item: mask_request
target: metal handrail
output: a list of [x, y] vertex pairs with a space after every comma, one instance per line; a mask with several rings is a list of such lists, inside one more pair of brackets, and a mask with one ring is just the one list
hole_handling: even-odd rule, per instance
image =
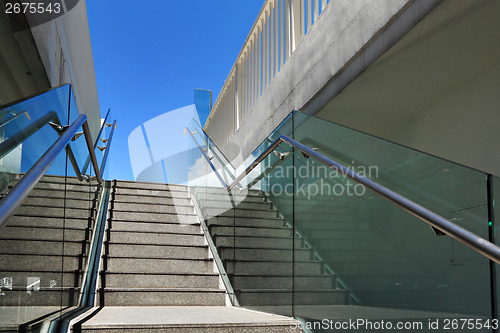
[[361, 175], [341, 164], [290, 138], [282, 134], [262, 153], [229, 185], [225, 183], [208, 157], [195, 139], [193, 135], [190, 133], [201, 152], [214, 171], [226, 190], [229, 191], [233, 188], [271, 153], [273, 152], [276, 147], [282, 143], [286, 143], [327, 166], [332, 169], [342, 172], [342, 174], [356, 182], [365, 186], [377, 194], [425, 222], [434, 228], [439, 230], [493, 261], [500, 264], [500, 247], [437, 214], [405, 197], [380, 184]]
[[106, 151], [105, 152], [101, 163], [101, 167], [100, 171], [101, 177], [103, 174], [110, 149], [114, 131], [116, 127], [116, 120], [114, 120], [110, 133], [108, 139], [108, 143], [106, 147]]
[[[95, 150], [98, 144], [99, 138], [100, 138], [106, 124], [111, 109], [108, 109], [108, 110], [105, 117], [98, 134], [94, 143], [93, 149]], [[90, 161], [90, 154], [87, 158], [81, 171], [82, 174], [85, 174], [89, 165]]]
[[23, 202], [37, 183], [47, 171], [60, 152], [67, 146], [79, 128], [84, 124], [86, 124], [87, 116], [83, 114], [76, 119], [74, 123], [65, 130], [62, 134], [40, 158], [8, 193], [0, 202], [0, 228], [4, 226], [9, 219]]

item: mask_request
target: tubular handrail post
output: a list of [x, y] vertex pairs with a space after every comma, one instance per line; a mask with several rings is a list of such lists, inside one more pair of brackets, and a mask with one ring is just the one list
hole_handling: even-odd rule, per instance
[[209, 164], [219, 180], [227, 191], [229, 188], [228, 186], [223, 179], [223, 178], [219, 173], [216, 168], [213, 164], [210, 159], [206, 154], [206, 153], [200, 145], [190, 130], [186, 126], [186, 129], [189, 134], [195, 143], [202, 154]]
[[[106, 124], [107, 119], [109, 115], [111, 109], [108, 109], [108, 110], [105, 117], [98, 134], [93, 146], [94, 151], [98, 144], [98, 141]], [[86, 160], [82, 169], [81, 173], [84, 174], [86, 173], [88, 166], [90, 162], [90, 153]]]
[[114, 131], [116, 126], [116, 120], [114, 120], [108, 139], [108, 143], [106, 147], [106, 150], [103, 157], [101, 164], [100, 174], [101, 176], [102, 177], [105, 167], [107, 161], [108, 155], [110, 149]]
[[90, 132], [89, 128], [88, 123], [89, 122], [85, 121], [82, 126], [87, 145], [89, 152], [90, 157], [98, 182], [101, 183], [102, 181], [100, 170], [98, 166], [94, 150]]
[[209, 164], [214, 171], [226, 190], [229, 191], [234, 187], [247, 175], [278, 146], [284, 142], [331, 168], [340, 171], [350, 179], [365, 186], [375, 193], [425, 222], [431, 226], [440, 230], [446, 234], [493, 261], [500, 264], [500, 248], [485, 239], [454, 223], [401, 195], [374, 181], [360, 175], [354, 171], [337, 162], [294, 140], [282, 134], [262, 153], [228, 186], [223, 180], [210, 160], [196, 140], [188, 128], [186, 128]]
[[37, 183], [50, 167], [53, 162], [58, 155], [68, 144], [79, 128], [85, 123], [87, 118], [86, 115], [82, 114], [77, 118], [73, 124], [64, 131], [61, 135], [38, 160], [0, 202], [0, 228], [3, 227], [10, 217], [14, 214], [16, 210], [22, 203]]

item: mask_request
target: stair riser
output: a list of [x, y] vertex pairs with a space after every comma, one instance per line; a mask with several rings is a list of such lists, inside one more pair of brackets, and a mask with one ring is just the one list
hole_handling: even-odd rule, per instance
[[7, 223], [8, 226], [38, 227], [42, 226], [49, 228], [59, 228], [82, 229], [90, 228], [91, 224], [88, 218], [86, 219], [57, 218], [43, 217], [21, 216], [13, 216]]
[[312, 255], [311, 251], [307, 250], [296, 250], [294, 254], [291, 249], [287, 250], [257, 249], [238, 249], [234, 250], [229, 248], [219, 248], [219, 254], [222, 259], [250, 260], [260, 261], [283, 260], [288, 261], [292, 261], [292, 259], [303, 261], [310, 260]]
[[292, 277], [275, 277], [253, 276], [249, 277], [245, 276], [234, 276], [232, 280], [232, 286], [236, 289], [269, 289], [292, 288], [292, 282], [295, 289], [332, 289], [335, 285], [335, 278], [332, 276], [310, 277], [299, 277], [295, 276], [292, 280]]
[[127, 257], [150, 258], [162, 258], [197, 259], [204, 259], [208, 258], [208, 247], [195, 247], [173, 246], [143, 245], [118, 244], [110, 243], [108, 247], [108, 255], [114, 257]]
[[78, 291], [71, 292], [65, 291], [31, 291], [31, 295], [26, 291], [10, 291], [4, 290], [5, 295], [2, 296], [2, 306], [19, 306], [20, 303], [24, 306], [64, 306], [77, 305], [79, 295]]
[[[272, 209], [272, 205], [263, 201], [261, 202], [242, 202], [236, 205], [237, 208], [247, 209], [266, 210], [270, 210]], [[228, 201], [206, 201], [201, 203], [200, 208], [213, 208], [217, 209], [219, 208], [232, 209], [233, 207], [232, 202]]]
[[51, 287], [51, 281], [55, 282], [55, 287], [72, 287], [80, 284], [81, 279], [83, 274], [78, 271], [71, 272], [67, 271], [63, 273], [55, 271], [53, 272], [45, 272], [25, 271], [21, 272], [17, 271], [5, 271], [3, 268], [0, 274], [3, 277], [12, 277], [13, 286], [20, 287], [26, 287], [28, 277], [38, 277], [40, 280], [40, 287], [45, 288]]
[[149, 222], [177, 223], [184, 224], [199, 224], [197, 217], [193, 215], [182, 215], [178, 216], [174, 214], [167, 214], [145, 213], [127, 212], [113, 211], [113, 219], [116, 220], [128, 221]]
[[158, 190], [165, 191], [182, 191], [186, 192], [188, 187], [181, 185], [170, 184], [156, 183], [147, 183], [137, 182], [117, 181], [116, 184], [117, 185], [113, 184], [117, 191], [121, 191], [125, 190], [134, 189]]
[[113, 194], [118, 195], [123, 195], [146, 196], [154, 196], [160, 198], [166, 197], [167, 198], [178, 198], [185, 199], [189, 198], [188, 191], [179, 191], [157, 190], [139, 189], [117, 188], [115, 193]]
[[66, 176], [68, 177], [62, 176], [58, 176], [46, 175], [41, 178], [40, 182], [49, 183], [65, 183], [81, 185], [87, 185], [91, 184], [95, 186], [99, 185], [98, 184], [97, 181], [88, 182], [85, 180], [86, 181], [81, 181], [76, 177]]
[[108, 239], [110, 242], [119, 243], [158, 245], [173, 245], [196, 246], [204, 246], [204, 238], [202, 234], [194, 235], [170, 234], [144, 233], [132, 232], [123, 232], [112, 231], [111, 235]]
[[111, 227], [113, 231], [126, 231], [149, 232], [162, 232], [181, 233], [185, 233], [200, 234], [201, 230], [199, 225], [178, 224], [158, 223], [151, 223], [143, 222], [145, 223], [135, 222], [134, 223], [119, 221], [111, 221]]
[[307, 292], [299, 293], [295, 292], [293, 296], [293, 302], [292, 299], [292, 293], [270, 292], [262, 293], [250, 293], [242, 292], [238, 298], [241, 306], [250, 305], [292, 305], [290, 304], [299, 305], [342, 305], [346, 304], [347, 298], [344, 292], [338, 291], [340, 292], [327, 292], [321, 293]]
[[322, 273], [321, 264], [316, 262], [296, 263], [293, 265], [292, 263], [264, 262], [229, 262], [226, 266], [226, 272], [230, 274], [247, 275], [245, 274], [258, 275], [269, 275], [267, 276], [279, 275], [292, 276], [292, 274], [308, 275], [318, 275]]
[[239, 227], [237, 220], [236, 222], [236, 227], [229, 227], [231, 226], [223, 227], [210, 227], [210, 231], [211, 235], [215, 235], [230, 236], [234, 235], [239, 236], [250, 236], [259, 237], [263, 236], [272, 237], [292, 237], [293, 233], [291, 229], [281, 229], [259, 228], [251, 228]]
[[69, 242], [67, 241], [63, 244], [62, 242], [58, 241], [51, 242], [47, 241], [23, 240], [2, 240], [0, 243], [0, 253], [5, 254], [33, 254], [35, 253], [39, 255], [58, 255], [63, 253], [71, 255], [76, 255], [81, 254], [84, 247], [88, 250], [89, 242]]
[[247, 226], [252, 227], [260, 227], [279, 228], [285, 226], [284, 220], [278, 219], [239, 218], [235, 219], [231, 217], [212, 217], [207, 220], [207, 225], [209, 226], [213, 225], [228, 226], [232, 226], [237, 225], [243, 227]]
[[29, 198], [47, 198], [60, 199], [81, 200], [94, 200], [95, 196], [95, 192], [89, 191], [81, 191], [47, 190], [35, 188], [32, 192], [30, 192]]
[[197, 292], [189, 292], [159, 291], [146, 292], [140, 291], [110, 291], [106, 290], [104, 294], [104, 305], [107, 306], [185, 306], [189, 305], [196, 306], [221, 306], [225, 305], [225, 293]]
[[[236, 247], [251, 248], [288, 248], [292, 249], [292, 239], [286, 239], [268, 238], [236, 237]], [[218, 236], [213, 238], [215, 239], [215, 243], [217, 247], [221, 246], [226, 247], [233, 247], [235, 243], [234, 237], [226, 236]], [[299, 248], [302, 247], [302, 239], [295, 239], [295, 248]]]
[[139, 287], [144, 288], [210, 288], [217, 289], [219, 286], [218, 276], [190, 275], [161, 275], [133, 274], [119, 274], [105, 273], [105, 286], [112, 288], [135, 288]]
[[235, 209], [235, 211], [231, 210], [225, 211], [221, 209], [206, 208], [201, 210], [204, 216], [216, 216], [231, 217], [235, 216], [238, 218], [243, 218], [247, 217], [256, 218], [279, 218], [277, 211], [265, 211], [249, 210]]
[[107, 258], [107, 270], [112, 272], [135, 273], [160, 273], [164, 274], [173, 273], [193, 273], [198, 272], [209, 273], [213, 273], [213, 264], [211, 261], [191, 260], [145, 259], [110, 258]]
[[126, 203], [114, 202], [113, 207], [115, 211], [135, 212], [154, 213], [160, 213], [183, 214], [194, 214], [194, 208], [191, 206], [187, 206], [167, 205], [165, 204], [161, 205], [144, 203], [146, 204], [138, 203]]
[[0, 266], [2, 270], [11, 271], [21, 270], [42, 271], [56, 271], [62, 268], [70, 270], [75, 270], [79, 269], [79, 258], [66, 256], [48, 256], [14, 255], [0, 255]]
[[87, 219], [93, 216], [95, 210], [87, 209], [58, 208], [52, 207], [24, 206], [21, 206], [16, 212], [15, 215], [29, 216], [38, 217], [54, 217], [59, 218], [63, 217], [70, 218]]
[[85, 240], [89, 238], [86, 230], [59, 229], [47, 228], [40, 228], [18, 227], [8, 227], [3, 228], [0, 234], [0, 239], [4, 240], [11, 239], [17, 239], [21, 237], [25, 239], [40, 240], [58, 240], [62, 241], [67, 239], [72, 241], [81, 240]]
[[[197, 194], [202, 195], [228, 195], [227, 191], [221, 187], [217, 188], [197, 187], [198, 188], [193, 188], [190, 190]], [[249, 190], [247, 189], [243, 191], [239, 191], [235, 190], [231, 192], [231, 194], [237, 197], [243, 196], [253, 196], [264, 197], [263, 192], [259, 190]]]
[[82, 185], [73, 184], [53, 183], [40, 182], [36, 185], [36, 189], [45, 190], [71, 191], [84, 192], [88, 193], [91, 192], [95, 192], [98, 188], [98, 187], [94, 185], [92, 186], [87, 183], [82, 183]]
[[88, 209], [95, 208], [96, 203], [92, 201], [86, 200], [64, 199], [62, 198], [30, 197], [27, 202], [29, 205], [43, 207], [57, 207], [61, 208], [63, 207], [84, 209]]
[[136, 203], [145, 202], [150, 204], [169, 205], [173, 205], [188, 206], [192, 204], [190, 199], [184, 198], [178, 198], [150, 196], [127, 195], [123, 194], [115, 194], [113, 199], [115, 203]]

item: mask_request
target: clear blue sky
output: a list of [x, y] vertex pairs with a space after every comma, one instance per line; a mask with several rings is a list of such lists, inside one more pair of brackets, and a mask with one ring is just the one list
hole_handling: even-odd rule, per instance
[[263, 0], [192, 0], [188, 1], [158, 0], [132, 1], [127, 0], [86, 0], [100, 106], [102, 116], [110, 107], [118, 124], [113, 140], [109, 167], [111, 177], [119, 179], [133, 179], [128, 152], [128, 136], [131, 131], [142, 123], [158, 115], [193, 103], [193, 89], [199, 88], [212, 90], [214, 102], [263, 4]]

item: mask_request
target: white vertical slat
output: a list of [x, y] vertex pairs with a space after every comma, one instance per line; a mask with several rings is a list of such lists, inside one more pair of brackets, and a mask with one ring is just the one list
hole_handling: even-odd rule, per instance
[[307, 10], [306, 14], [307, 22], [307, 31], [308, 33], [312, 25], [312, 20], [313, 14], [312, 16], [313, 11], [312, 10], [313, 6], [312, 2], [314, 1], [312, 0], [305, 0], [307, 3]]
[[314, 23], [315, 23], [319, 16], [319, 0], [314, 0], [313, 8], [314, 14]]
[[322, 12], [325, 8], [327, 3], [326, 4], [326, 0], [321, 0], [321, 4]]
[[287, 62], [292, 52], [293, 48], [293, 38], [292, 19], [291, 21], [292, 13], [292, 1], [294, 0], [285, 0], [285, 15], [286, 37], [286, 44], [285, 63]]
[[278, 58], [277, 68], [277, 72], [281, 69], [283, 64], [284, 50], [284, 46], [285, 42], [283, 37], [285, 32], [283, 24], [283, 4], [284, 0], [277, 0], [278, 6], [277, 5], [278, 10], [277, 17], [278, 37], [278, 41], [277, 39], [278, 46], [277, 50], [278, 54], [277, 58]]
[[268, 72], [268, 59], [267, 55], [268, 49], [268, 20], [267, 11], [264, 18], [263, 35], [263, 74], [262, 91], [266, 91], [265, 90], [267, 86]]
[[274, 21], [273, 30], [273, 52], [274, 50], [273, 59], [273, 77], [275, 77], [278, 71], [279, 61], [279, 43], [278, 39], [279, 29], [279, 22], [278, 18], [279, 10], [279, 2], [278, 0], [274, 0], [273, 6], [274, 10], [273, 23]]
[[275, 74], [276, 62], [275, 53], [275, 30], [276, 32], [275, 23], [275, 1], [277, 0], [273, 0], [273, 2], [271, 6], [270, 15], [270, 66], [271, 64], [270, 71], [270, 81], [274, 78]]
[[[305, 34], [305, 13], [304, 0], [300, 0], [299, 7], [300, 5], [300, 42]], [[296, 48], [298, 45], [299, 44], [296, 44]]]
[[261, 27], [259, 22], [258, 32], [257, 55], [257, 94], [256, 101], [258, 100], [261, 94], [262, 73], [262, 32]]

